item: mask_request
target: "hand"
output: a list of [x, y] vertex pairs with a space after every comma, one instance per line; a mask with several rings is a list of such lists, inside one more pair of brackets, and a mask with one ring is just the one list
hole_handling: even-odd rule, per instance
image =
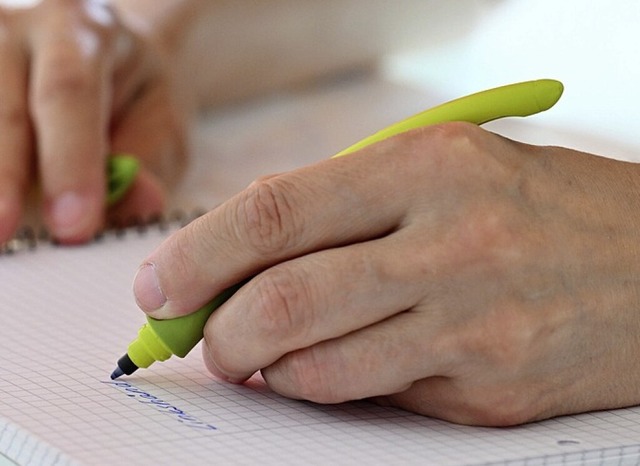
[[637, 166], [560, 148], [536, 147], [510, 141], [468, 124], [453, 123], [406, 133], [348, 156], [256, 181], [246, 190], [177, 233], [150, 255], [136, 277], [134, 288], [139, 305], [153, 317], [168, 318], [189, 313], [228, 286], [250, 276], [256, 276], [210, 317], [205, 329], [204, 357], [211, 372], [233, 382], [242, 382], [259, 369], [274, 392], [327, 404], [364, 398], [460, 423], [490, 425], [516, 424], [569, 413], [624, 406], [640, 402], [640, 286], [640, 237]]
[[151, 41], [136, 34], [121, 21], [117, 13], [103, 0], [44, 0], [34, 7], [22, 9], [0, 8], [0, 146], [0, 243], [11, 237], [23, 215], [29, 190], [37, 184], [41, 191], [43, 217], [52, 234], [60, 241], [69, 243], [85, 241], [94, 235], [104, 223], [105, 173], [105, 158], [111, 152], [129, 152], [139, 157], [144, 166], [129, 196], [109, 213], [119, 218], [144, 217], [160, 211], [163, 207], [166, 184], [178, 171], [184, 150], [184, 117], [171, 99], [172, 92], [165, 59]]

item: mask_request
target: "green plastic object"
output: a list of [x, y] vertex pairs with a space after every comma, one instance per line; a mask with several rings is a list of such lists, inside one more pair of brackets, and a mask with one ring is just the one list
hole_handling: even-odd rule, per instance
[[193, 313], [179, 318], [164, 320], [155, 319], [147, 316], [147, 323], [139, 330], [138, 338], [129, 345], [127, 352], [132, 362], [139, 368], [147, 368], [155, 361], [163, 361], [174, 355], [184, 358], [190, 351], [203, 337], [203, 331], [206, 321], [213, 311], [221, 305], [239, 289], [245, 283], [243, 282], [225, 290], [210, 302]]
[[134, 181], [139, 170], [139, 162], [134, 156], [126, 154], [113, 154], [107, 160], [107, 195], [106, 202], [108, 207], [112, 206], [119, 202], [130, 189]]
[[517, 116], [522, 117], [528, 116], [550, 109], [560, 98], [564, 89], [563, 83], [548, 78], [507, 85], [487, 90], [453, 100], [415, 115], [388, 127], [368, 137], [338, 153], [334, 157], [345, 155], [356, 151], [372, 144], [409, 130], [441, 123], [457, 121], [463, 121], [480, 125], [500, 118]]

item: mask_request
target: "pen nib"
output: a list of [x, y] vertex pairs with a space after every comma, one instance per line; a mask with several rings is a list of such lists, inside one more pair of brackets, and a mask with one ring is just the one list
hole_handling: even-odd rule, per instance
[[112, 381], [124, 375], [124, 371], [119, 367], [117, 367], [112, 373], [110, 377]]
[[111, 380], [115, 380], [123, 375], [130, 375], [134, 373], [138, 368], [138, 367], [130, 358], [128, 354], [125, 354], [118, 360], [116, 368], [111, 375]]

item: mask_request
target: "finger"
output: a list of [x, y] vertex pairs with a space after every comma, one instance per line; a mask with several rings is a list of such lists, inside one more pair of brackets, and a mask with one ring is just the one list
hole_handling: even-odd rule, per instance
[[64, 242], [84, 241], [92, 236], [101, 225], [105, 192], [105, 156], [108, 151], [108, 114], [110, 106], [110, 81], [111, 69], [108, 42], [104, 36], [82, 24], [74, 18], [59, 18], [60, 13], [49, 12], [51, 18], [32, 38], [33, 57], [31, 107], [38, 146], [39, 169], [45, 205], [45, 218], [54, 236]]
[[[2, 70], [2, 84], [0, 88], [0, 243], [7, 240], [11, 237], [18, 225], [23, 212], [30, 178], [32, 174], [32, 155], [31, 130], [27, 106], [27, 69], [25, 57], [11, 41], [0, 31], [0, 70]], [[0, 29], [2, 28], [2, 18], [0, 18]]]
[[378, 237], [398, 227], [414, 193], [408, 188], [400, 193], [397, 183], [412, 186], [420, 175], [408, 160], [412, 153], [393, 153], [393, 145], [385, 140], [384, 147], [329, 161], [257, 182], [229, 201], [171, 237], [147, 259], [136, 279], [135, 291], [140, 307], [157, 317], [166, 318], [190, 312], [227, 287], [275, 263], [313, 251]]
[[412, 307], [421, 300], [425, 292], [423, 283], [416, 283], [414, 266], [408, 263], [395, 238], [393, 236], [355, 245], [318, 252], [278, 265], [263, 272], [246, 285], [228, 302], [211, 316], [205, 328], [205, 336], [212, 360], [221, 373], [236, 381], [250, 377], [254, 372], [270, 365], [288, 353], [311, 346], [322, 341], [337, 338], [373, 324]]
[[438, 338], [433, 330], [423, 325], [419, 313], [409, 311], [340, 338], [323, 342], [287, 355], [262, 371], [265, 380], [273, 390], [285, 396], [323, 403], [335, 403], [407, 391], [415, 381], [434, 376], [447, 376], [450, 369], [452, 357], [447, 350], [446, 338]]

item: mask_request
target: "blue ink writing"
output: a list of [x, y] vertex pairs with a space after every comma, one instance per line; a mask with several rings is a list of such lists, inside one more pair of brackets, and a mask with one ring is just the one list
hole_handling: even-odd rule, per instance
[[101, 381], [104, 383], [116, 387], [127, 395], [141, 403], [149, 405], [161, 412], [168, 414], [187, 426], [194, 429], [211, 430], [218, 430], [215, 426], [202, 421], [169, 403], [124, 381]]

